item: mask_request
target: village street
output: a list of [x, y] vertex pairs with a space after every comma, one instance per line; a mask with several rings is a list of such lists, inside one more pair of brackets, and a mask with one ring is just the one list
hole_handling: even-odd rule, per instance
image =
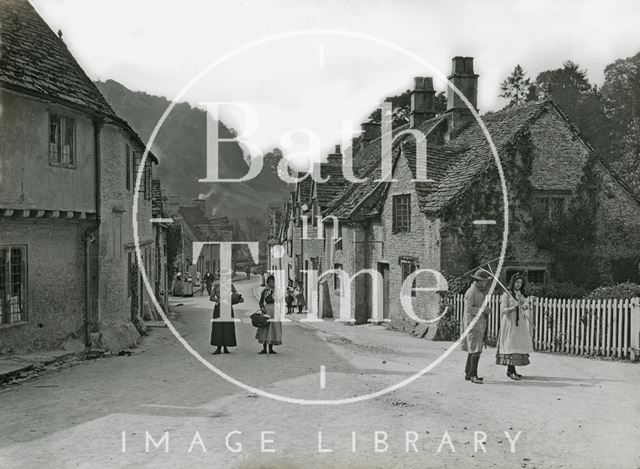
[[[86, 362], [1, 391], [0, 467], [309, 467], [328, 465], [340, 467], [640, 467], [637, 424], [640, 377], [637, 365], [537, 353], [532, 356], [532, 366], [520, 370], [528, 378], [520, 382], [508, 381], [503, 368], [493, 364], [494, 349], [486, 350], [479, 365], [486, 384], [476, 385], [463, 381], [464, 354], [457, 350], [432, 371], [402, 389], [365, 402], [327, 406], [291, 404], [264, 398], [232, 385], [197, 362], [165, 328], [154, 328], [132, 356], [105, 358]], [[338, 399], [379, 390], [411, 375], [439, 356], [451, 343], [426, 341], [376, 326], [349, 326], [326, 322], [317, 329], [295, 322], [284, 327], [284, 343], [274, 356], [257, 355], [260, 347], [253, 338], [255, 330], [248, 322], [236, 326], [239, 346], [229, 355], [212, 356], [208, 342], [211, 305], [206, 297], [179, 299], [180, 320], [175, 325], [192, 347], [223, 371], [246, 384], [284, 396], [308, 399]], [[253, 292], [257, 282], [239, 281], [237, 285], [247, 301], [235, 313], [245, 320], [257, 307]], [[168, 453], [163, 442], [145, 452], [145, 431], [157, 442], [168, 432]], [[480, 446], [474, 451], [474, 432], [486, 433], [485, 453]], [[320, 388], [320, 366], [326, 368], [326, 388]], [[512, 454], [509, 441], [521, 431]], [[323, 452], [319, 451], [318, 433], [322, 432]], [[379, 440], [377, 453], [374, 440], [376, 430]]]

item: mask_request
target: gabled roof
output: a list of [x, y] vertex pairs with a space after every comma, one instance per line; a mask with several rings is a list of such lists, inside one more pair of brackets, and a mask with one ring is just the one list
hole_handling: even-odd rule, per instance
[[[110, 120], [129, 132], [143, 148], [144, 142], [125, 120], [119, 118], [100, 92], [75, 59], [61, 38], [53, 32], [27, 0], [0, 0], [0, 86], [61, 102], [89, 114]], [[150, 151], [149, 157], [156, 165], [159, 159]]]
[[116, 118], [114, 111], [68, 50], [62, 39], [55, 34], [27, 0], [3, 0], [0, 9], [0, 82], [6, 85], [19, 87], [43, 95], [55, 97], [101, 115]]
[[[356, 210], [363, 209], [366, 216], [375, 216], [380, 212], [384, 201], [384, 196], [389, 183], [377, 181], [382, 177], [381, 166], [382, 137], [378, 137], [365, 144], [354, 156], [354, 161], [358, 161], [358, 167], [353, 170], [356, 176], [367, 181], [360, 183], [346, 183], [342, 190], [331, 202], [327, 208], [327, 213], [342, 219], [348, 219], [354, 216]], [[406, 155], [415, 178], [415, 141], [413, 137], [407, 134], [393, 142], [392, 155], [394, 169], [401, 148]], [[429, 145], [427, 151], [428, 169], [433, 163], [435, 174], [440, 175], [443, 171], [443, 167], [449, 159], [449, 154], [439, 147]], [[446, 120], [446, 116], [437, 116], [418, 125], [416, 129], [428, 136], [436, 127]], [[393, 138], [405, 130], [409, 129], [408, 124], [392, 130]], [[421, 192], [428, 189], [419, 185]], [[431, 162], [432, 151], [434, 156]], [[428, 173], [429, 178], [433, 177]]]

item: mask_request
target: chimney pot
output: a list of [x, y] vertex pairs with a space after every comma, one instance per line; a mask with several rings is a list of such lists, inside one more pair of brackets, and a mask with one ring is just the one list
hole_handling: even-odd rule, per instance
[[425, 121], [435, 117], [435, 91], [433, 87], [433, 81], [432, 77], [414, 77], [414, 88], [411, 92], [410, 127], [413, 128]]
[[[452, 72], [448, 79], [462, 94], [469, 102], [473, 108], [477, 111], [477, 97], [478, 75], [474, 73], [473, 65], [474, 57], [467, 57], [457, 56], [452, 58]], [[449, 113], [449, 128], [448, 137], [450, 137], [451, 133], [463, 127], [473, 117], [470, 110], [467, 105], [455, 91], [451, 87], [447, 87], [447, 113]]]

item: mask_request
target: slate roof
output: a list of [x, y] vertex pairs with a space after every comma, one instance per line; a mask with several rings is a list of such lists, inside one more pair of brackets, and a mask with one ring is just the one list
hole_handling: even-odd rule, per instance
[[[92, 115], [96, 115], [109, 119], [129, 131], [142, 147], [146, 145], [128, 123], [116, 115], [112, 108], [69, 51], [63, 40], [55, 34], [27, 0], [0, 0], [0, 84], [5, 87], [58, 100]], [[153, 153], [149, 152], [150, 159], [157, 164], [158, 160]]]

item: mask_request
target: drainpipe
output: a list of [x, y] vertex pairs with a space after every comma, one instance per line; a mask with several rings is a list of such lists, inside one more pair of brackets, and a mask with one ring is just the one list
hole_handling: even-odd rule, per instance
[[[90, 285], [91, 262], [90, 261], [90, 245], [95, 242], [97, 251], [99, 256], [99, 228], [101, 221], [101, 206], [102, 202], [101, 183], [101, 133], [104, 123], [104, 119], [93, 119], [94, 135], [94, 153], [95, 179], [94, 183], [95, 199], [95, 211], [96, 215], [95, 228], [87, 230], [85, 237], [85, 313], [84, 321], [85, 337], [85, 345], [88, 350], [91, 346], [90, 327], [91, 294]], [[96, 283], [95, 293], [99, 301], [100, 281]], [[100, 324], [100, 317], [99, 302], [98, 300], [97, 323]]]
[[101, 205], [102, 201], [101, 186], [101, 146], [100, 142], [101, 132], [104, 122], [104, 121], [96, 118], [93, 122], [94, 128], [94, 143], [95, 165], [95, 194], [96, 208], [95, 206], [97, 223], [99, 224], [101, 219]]
[[[370, 234], [369, 232], [371, 223], [368, 220], [364, 225], [364, 268], [367, 269], [371, 268], [370, 263], [370, 252], [369, 254], [370, 247], [369, 238]], [[371, 287], [370, 283], [374, 280], [368, 276], [366, 276], [365, 285], [365, 314], [364, 323], [366, 323], [370, 315], [370, 312], [372, 301], [378, 301], [370, 298]]]
[[90, 246], [95, 240], [94, 230], [91, 228], [86, 231], [84, 239], [85, 243], [85, 303], [84, 322], [85, 346], [88, 351], [91, 347], [90, 324], [91, 295], [90, 292], [90, 275], [91, 271], [90, 250]]

